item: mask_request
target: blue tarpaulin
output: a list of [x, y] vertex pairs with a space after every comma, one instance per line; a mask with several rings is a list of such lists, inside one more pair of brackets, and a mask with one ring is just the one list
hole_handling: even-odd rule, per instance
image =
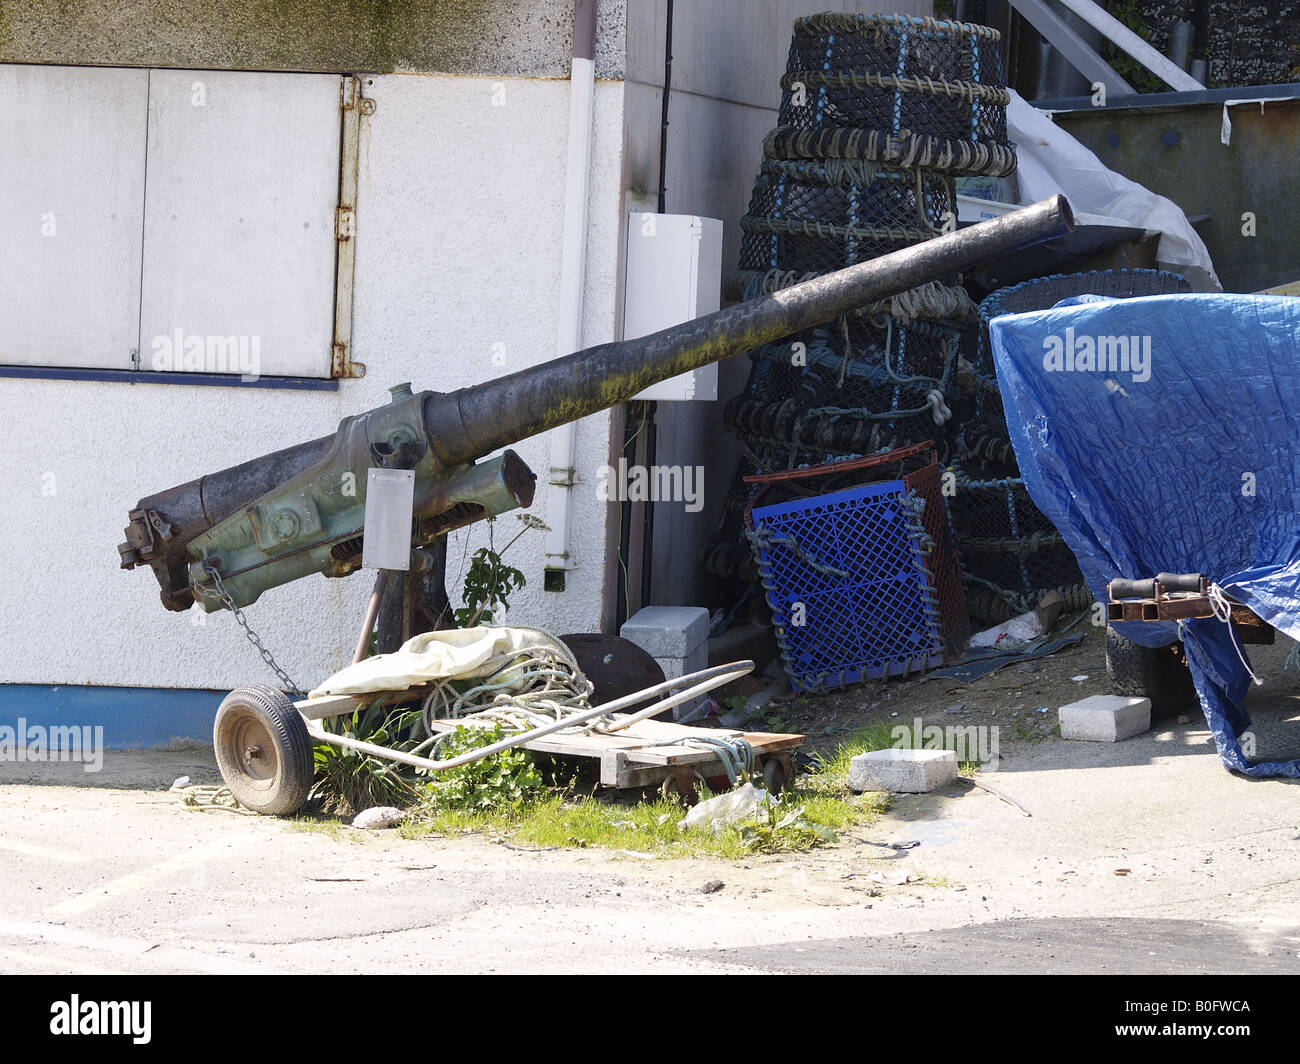
[[[1186, 294], [1119, 300], [1080, 296], [1046, 310], [994, 318], [990, 336], [1011, 439], [1029, 494], [1073, 550], [1093, 595], [1104, 603], [1110, 578], [1148, 579], [1159, 572], [1200, 572], [1292, 639], [1300, 635], [1300, 298], [1232, 294]], [[1225, 624], [1207, 617], [1183, 622], [1182, 639], [1201, 704], [1225, 766], [1253, 776], [1300, 776], [1300, 761], [1251, 763], [1238, 742], [1251, 721], [1242, 704], [1251, 681]], [[1166, 646], [1180, 636], [1175, 622], [1116, 624], [1118, 633], [1144, 646]]]

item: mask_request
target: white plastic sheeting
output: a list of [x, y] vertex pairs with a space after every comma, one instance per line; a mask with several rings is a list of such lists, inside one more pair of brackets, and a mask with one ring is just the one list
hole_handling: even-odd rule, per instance
[[409, 640], [392, 653], [373, 656], [349, 666], [329, 677], [310, 693], [308, 697], [400, 690], [433, 680], [478, 678], [493, 674], [501, 681], [509, 679], [508, 670], [502, 670], [502, 661], [516, 654], [524, 661], [527, 650], [543, 645], [567, 658], [571, 655], [561, 642], [535, 629], [502, 626], [447, 630], [422, 633]]
[[[1182, 210], [1172, 201], [1106, 167], [1093, 152], [1053, 122], [1049, 114], [1034, 107], [1013, 91], [1007, 111], [1008, 136], [1016, 145], [1020, 204], [1027, 205], [1063, 192], [1074, 211], [1112, 217], [1161, 234], [1157, 252], [1159, 266], [1177, 272], [1200, 271], [1217, 290], [1222, 287], [1215, 275], [1209, 252]], [[1196, 274], [1189, 278], [1196, 287]]]

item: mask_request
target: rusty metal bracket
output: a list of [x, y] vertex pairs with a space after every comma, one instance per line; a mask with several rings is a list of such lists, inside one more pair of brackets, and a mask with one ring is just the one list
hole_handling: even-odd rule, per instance
[[[1170, 591], [1160, 577], [1149, 581], [1113, 581], [1108, 586], [1107, 623], [1173, 621], [1215, 616], [1215, 610], [1207, 591], [1206, 581], [1196, 573], [1170, 579], [1187, 580], [1195, 575], [1200, 591]], [[1239, 603], [1230, 603], [1231, 620], [1244, 644], [1272, 645], [1275, 639], [1275, 630], [1248, 607]], [[1144, 595], [1132, 595], [1132, 590], [1151, 591]]]
[[331, 348], [331, 376], [337, 379], [360, 378], [365, 376], [366, 369], [365, 364], [351, 361], [349, 354], [349, 344], [337, 342]]
[[129, 512], [128, 519], [130, 523], [126, 531], [128, 539], [118, 547], [121, 558], [120, 568], [131, 569], [152, 557], [157, 546], [168, 542], [176, 532], [176, 526], [164, 515], [154, 509], [137, 509]]
[[331, 351], [331, 377], [344, 379], [365, 377], [366, 368], [363, 363], [353, 361], [351, 357], [351, 343], [355, 248], [360, 119], [362, 115], [373, 115], [376, 109], [374, 101], [362, 98], [361, 79], [349, 76], [342, 79], [340, 106], [341, 112], [340, 201], [335, 213], [335, 234], [337, 253], [334, 340]]

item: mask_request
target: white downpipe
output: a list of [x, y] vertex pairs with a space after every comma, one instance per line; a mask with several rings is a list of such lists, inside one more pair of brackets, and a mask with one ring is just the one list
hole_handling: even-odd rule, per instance
[[[581, 349], [585, 280], [585, 264], [594, 108], [595, 60], [574, 55], [572, 65], [568, 147], [557, 353], [560, 357]], [[550, 431], [550, 464], [547, 486], [546, 520], [550, 530], [546, 535], [545, 562], [546, 568], [575, 569], [570, 540], [571, 500], [575, 470], [577, 422], [571, 422]]]

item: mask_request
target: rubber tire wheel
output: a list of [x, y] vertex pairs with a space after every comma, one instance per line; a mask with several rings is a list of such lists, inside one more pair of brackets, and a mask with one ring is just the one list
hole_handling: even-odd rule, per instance
[[765, 789], [771, 794], [778, 795], [784, 791], [787, 781], [787, 772], [780, 759], [775, 757], [767, 759], [763, 765], [763, 777]]
[[1199, 701], [1180, 643], [1160, 648], [1147, 648], [1132, 642], [1108, 627], [1106, 633], [1106, 666], [1112, 694], [1130, 697], [1148, 697], [1151, 701], [1151, 711], [1154, 716], [1170, 715], [1197, 706]]
[[707, 783], [697, 771], [691, 775], [690, 781], [683, 791], [681, 782], [675, 774], [668, 774], [662, 781], [659, 790], [661, 797], [667, 799], [676, 794], [680, 796], [686, 805], [693, 806], [699, 802], [699, 783]]
[[289, 698], [282, 692], [263, 685], [244, 685], [230, 692], [220, 704], [214, 724], [214, 748], [221, 775], [240, 805], [262, 814], [282, 816], [297, 812], [306, 800], [313, 781], [313, 745], [305, 723]]

